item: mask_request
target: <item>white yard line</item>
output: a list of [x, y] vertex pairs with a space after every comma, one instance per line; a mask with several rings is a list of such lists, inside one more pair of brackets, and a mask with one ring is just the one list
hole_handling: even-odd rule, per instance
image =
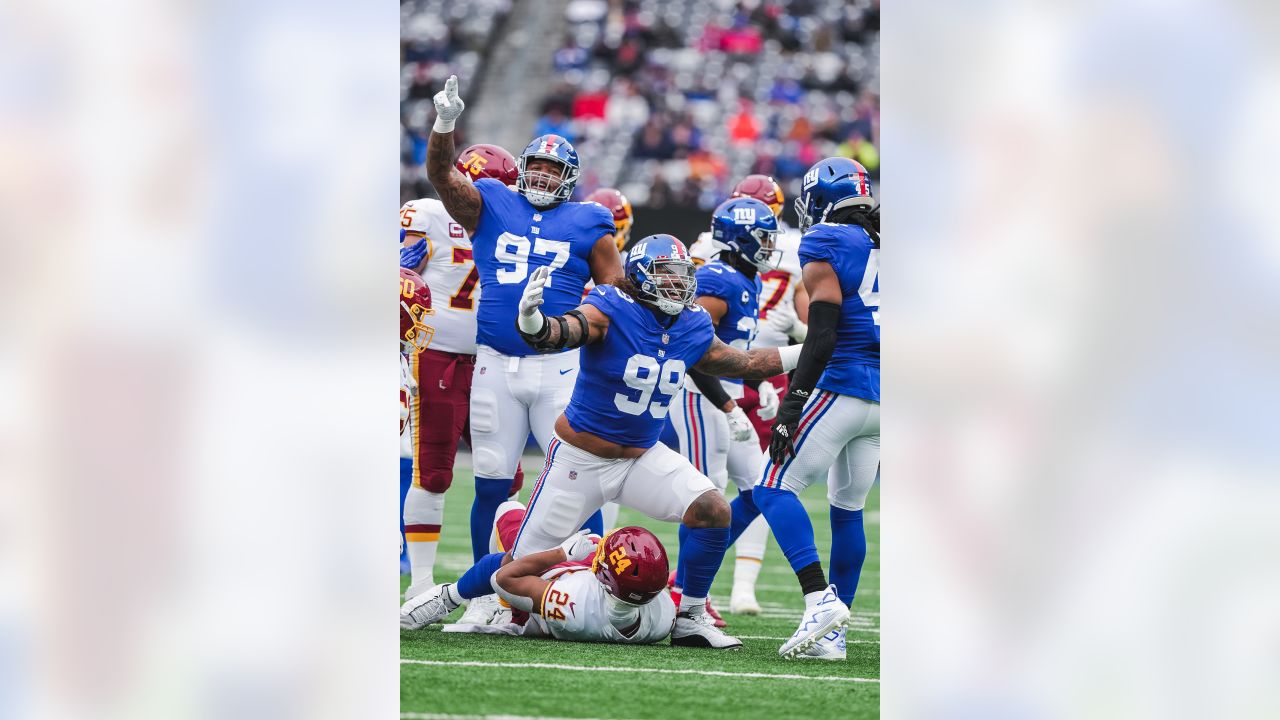
[[644, 673], [684, 675], [696, 675], [731, 678], [825, 681], [864, 683], [880, 683], [879, 678], [857, 678], [837, 676], [817, 676], [786, 674], [713, 671], [703, 670], [605, 666], [583, 666], [543, 663], [517, 663], [499, 662], [418, 660], [401, 658], [400, 663], [432, 666], [505, 668], [522, 669], [549, 669], [569, 671], [598, 672]]

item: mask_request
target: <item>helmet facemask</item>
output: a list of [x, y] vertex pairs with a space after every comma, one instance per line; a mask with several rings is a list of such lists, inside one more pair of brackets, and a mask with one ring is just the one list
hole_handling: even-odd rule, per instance
[[400, 302], [402, 312], [408, 315], [412, 320], [412, 327], [406, 331], [400, 339], [400, 348], [402, 353], [407, 354], [420, 352], [428, 347], [434, 335], [435, 329], [426, 323], [425, 318], [434, 314], [434, 310], [423, 306], [416, 302], [411, 305], [402, 298]]
[[691, 261], [683, 259], [659, 259], [641, 267], [633, 281], [638, 287], [640, 300], [656, 307], [668, 315], [677, 316], [694, 301], [696, 293], [696, 269]]
[[803, 235], [815, 222], [810, 214], [809, 201], [809, 193], [806, 192], [796, 198], [794, 202], [794, 208], [798, 217], [798, 228]]
[[[516, 189], [535, 207], [543, 208], [570, 199], [580, 171], [554, 155], [528, 154], [520, 156], [517, 160], [518, 174]], [[528, 160], [537, 158], [548, 160], [559, 166], [560, 170], [558, 174], [539, 170], [533, 171], [526, 168]]]
[[774, 256], [780, 256], [781, 251], [777, 247], [778, 232], [774, 230], [769, 230], [762, 228], [755, 228], [749, 232], [758, 243], [759, 247], [749, 259], [761, 273], [777, 268], [778, 259]]

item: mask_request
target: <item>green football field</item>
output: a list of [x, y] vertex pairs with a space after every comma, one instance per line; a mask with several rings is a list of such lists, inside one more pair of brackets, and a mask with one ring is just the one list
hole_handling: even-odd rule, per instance
[[[849, 719], [879, 717], [879, 486], [870, 495], [865, 514], [868, 550], [847, 635], [848, 659], [844, 662], [782, 660], [776, 650], [796, 629], [803, 605], [797, 582], [772, 538], [756, 590], [764, 614], [753, 617], [726, 614], [734, 564], [731, 549], [713, 587], [712, 600], [729, 623], [726, 631], [742, 639], [745, 647], [736, 651], [715, 651], [668, 646], [620, 646], [440, 632], [440, 625], [401, 633], [401, 718], [436, 718], [485, 716], [630, 719], [787, 717], [792, 712]], [[446, 515], [435, 576], [441, 582], [455, 580], [470, 565], [469, 514], [472, 498], [471, 470], [460, 469], [446, 500]], [[828, 565], [830, 534], [824, 484], [810, 488], [802, 497], [814, 525], [824, 568]], [[618, 523], [643, 525], [658, 534], [675, 561], [676, 525], [658, 523], [623, 507]], [[408, 577], [401, 578], [401, 593], [408, 586]], [[520, 499], [527, 502], [529, 481]]]

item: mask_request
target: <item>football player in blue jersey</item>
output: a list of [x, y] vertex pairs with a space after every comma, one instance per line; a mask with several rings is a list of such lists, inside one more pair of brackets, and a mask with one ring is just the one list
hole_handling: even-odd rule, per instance
[[[768, 527], [749, 500], [765, 458], [753, 425], [735, 401], [744, 397], [744, 382], [737, 378], [722, 380], [690, 369], [691, 386], [687, 383], [672, 405], [670, 421], [678, 436], [681, 453], [701, 472], [707, 475], [723, 493], [731, 478], [739, 493], [734, 506], [746, 503], [750, 512], [735, 511], [731, 543], [741, 535], [748, 546], [762, 550], [767, 542]], [[720, 253], [697, 270], [697, 303], [707, 311], [714, 326], [716, 337], [732, 347], [749, 350], [756, 333], [762, 284], [759, 274], [776, 266], [778, 222], [770, 207], [756, 198], [743, 197], [727, 200], [713, 211], [710, 238]], [[672, 583], [673, 596], [683, 589], [685, 566], [679, 562]], [[733, 612], [759, 613], [759, 607], [753, 598], [737, 605]]]
[[[686, 568], [684, 590], [672, 635], [672, 645], [727, 649], [741, 647], [741, 642], [717, 629], [705, 609], [705, 599], [728, 544], [731, 509], [712, 482], [677, 452], [657, 442], [674, 396], [680, 392], [688, 368], [716, 377], [765, 378], [793, 368], [802, 346], [743, 351], [718, 340], [708, 313], [694, 301], [697, 280], [684, 244], [670, 235], [652, 235], [638, 241], [628, 252], [623, 280], [595, 288], [580, 306], [556, 317], [542, 314], [547, 268], [534, 271], [524, 292], [517, 321], [520, 335], [539, 353], [583, 346], [581, 367], [568, 408], [556, 421], [554, 438], [508, 558], [517, 559], [562, 545], [603, 502], [614, 501], [661, 521], [680, 522], [688, 528], [679, 550]], [[490, 579], [506, 559], [498, 552], [481, 560], [454, 585], [441, 585], [405, 603], [401, 613], [402, 628], [417, 628], [443, 618], [465, 598], [489, 591]]]
[[[880, 435], [880, 336], [878, 271], [880, 239], [869, 178], [863, 166], [847, 158], [828, 158], [812, 166], [802, 179], [802, 194], [795, 200], [802, 236], [799, 254], [810, 299], [808, 333], [799, 361], [777, 416], [766, 463], [753, 494], [754, 505], [764, 514], [799, 582], [807, 606], [798, 631], [779, 648], [785, 658], [845, 659], [843, 626], [847, 623], [866, 549], [861, 509], [879, 473]], [[815, 544], [813, 529], [797, 493], [820, 479], [827, 478], [832, 540], [830, 567], [832, 584], [828, 586]]]
[[[545, 452], [553, 439], [553, 425], [569, 401], [579, 364], [578, 351], [564, 346], [549, 354], [537, 354], [513, 331], [518, 304], [530, 275], [541, 267], [551, 270], [543, 292], [549, 310], [559, 315], [578, 306], [589, 278], [601, 285], [616, 281], [622, 274], [621, 259], [614, 239], [615, 227], [611, 213], [596, 203], [569, 202], [580, 172], [578, 156], [569, 141], [557, 135], [544, 135], [531, 142], [517, 159], [516, 193], [499, 181], [485, 177], [472, 182], [454, 167], [454, 125], [464, 108], [454, 75], [434, 98], [437, 114], [428, 145], [427, 174], [448, 213], [471, 237], [474, 262], [480, 277], [480, 295], [477, 310], [477, 356], [469, 405], [476, 494], [471, 519], [473, 554], [477, 560], [485, 554], [496, 508], [507, 499], [521, 454], [531, 431]], [[591, 524], [600, 532], [602, 523], [598, 513]], [[497, 607], [491, 601], [478, 607]]]

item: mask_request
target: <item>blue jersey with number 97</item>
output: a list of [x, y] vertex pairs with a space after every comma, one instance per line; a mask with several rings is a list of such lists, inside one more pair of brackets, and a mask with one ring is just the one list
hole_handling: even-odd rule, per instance
[[479, 274], [481, 290], [477, 312], [477, 341], [511, 357], [537, 354], [518, 334], [515, 324], [519, 301], [531, 272], [539, 267], [549, 266], [552, 270], [544, 292], [541, 310], [547, 317], [561, 315], [579, 305], [590, 274], [589, 258], [596, 242], [605, 235], [616, 232], [611, 213], [596, 203], [565, 202], [548, 209], [539, 209], [496, 179], [483, 178], [474, 182], [483, 199], [481, 215], [475, 232], [471, 238], [474, 262]]
[[668, 328], [658, 318], [663, 317], [611, 285], [595, 287], [583, 303], [595, 307], [611, 321], [603, 341], [582, 347], [580, 371], [565, 416], [575, 431], [590, 433], [623, 446], [648, 448], [656, 444], [665, 425], [670, 401], [682, 386], [686, 371], [700, 360], [711, 344], [714, 334], [710, 316], [699, 306], [687, 307]]
[[829, 263], [837, 276], [842, 292], [841, 316], [837, 331], [836, 346], [817, 388], [876, 402], [880, 402], [880, 384], [879, 251], [865, 230], [855, 225], [820, 223], [815, 225], [802, 237], [798, 255], [803, 266], [818, 260]]

